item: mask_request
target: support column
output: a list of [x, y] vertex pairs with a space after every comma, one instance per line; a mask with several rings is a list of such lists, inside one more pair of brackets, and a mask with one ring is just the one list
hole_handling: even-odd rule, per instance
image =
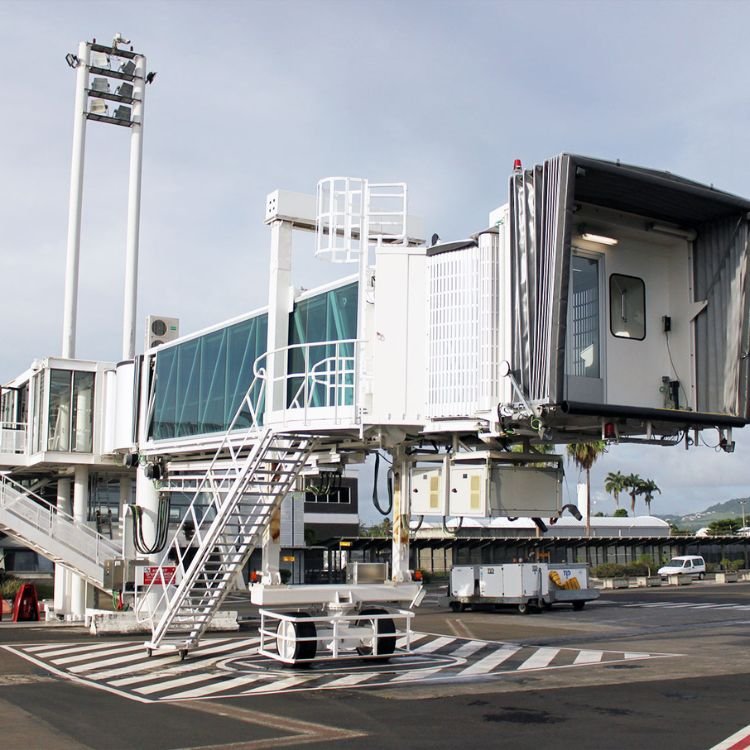
[[[292, 224], [284, 221], [276, 221], [271, 224], [271, 251], [269, 277], [269, 291], [267, 341], [267, 351], [272, 352], [288, 345], [288, 332], [292, 290]], [[286, 387], [283, 380], [276, 380], [284, 375], [286, 352], [268, 355], [266, 363], [267, 381], [265, 399], [266, 413], [285, 408]]]
[[412, 579], [409, 562], [409, 464], [401, 447], [392, 452], [394, 469], [393, 478], [393, 495], [392, 552], [392, 581], [396, 583], [408, 582]]
[[585, 532], [586, 537], [590, 536], [590, 498], [588, 485], [585, 483], [579, 483], [577, 486], [577, 507], [583, 519]]
[[132, 491], [132, 477], [126, 476], [120, 478], [119, 485], [119, 515], [123, 554], [123, 558], [127, 560], [135, 559], [135, 552], [132, 534], [132, 520], [129, 516], [127, 510], [127, 506], [132, 503], [131, 493]]
[[[75, 466], [73, 497], [73, 518], [82, 523], [86, 523], [88, 515], [89, 503], [89, 494], [88, 490], [89, 470], [87, 466]], [[85, 614], [87, 586], [86, 581], [77, 574], [73, 574], [71, 589], [71, 612], [76, 619], [83, 619]]]
[[[136, 487], [136, 502], [142, 508], [141, 521], [141, 530], [145, 545], [150, 548], [155, 545], [158, 524], [159, 506], [159, 492], [156, 488], [153, 480], [148, 479], [145, 475], [143, 467], [139, 467], [137, 472]], [[158, 564], [162, 556], [162, 552], [155, 552], [147, 556], [151, 564]]]
[[281, 579], [279, 569], [281, 545], [280, 527], [281, 511], [279, 506], [273, 512], [269, 524], [263, 529], [262, 544], [262, 583], [268, 585], [277, 585], [281, 583]]
[[[63, 617], [70, 612], [70, 573], [66, 568], [56, 563], [54, 569], [54, 608], [56, 616]], [[62, 512], [72, 515], [71, 495], [71, 480], [67, 478], [60, 478], [57, 482], [57, 509]]]

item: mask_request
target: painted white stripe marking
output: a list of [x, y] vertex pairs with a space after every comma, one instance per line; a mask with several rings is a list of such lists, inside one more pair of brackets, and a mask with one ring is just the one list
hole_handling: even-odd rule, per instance
[[[112, 647], [111, 641], [108, 643], [98, 643], [91, 645], [70, 644], [66, 645], [58, 643], [41, 647], [25, 647], [24, 650], [33, 653], [42, 658], [48, 658], [61, 655], [105, 650]], [[131, 642], [120, 644], [126, 646], [133, 645]]]
[[68, 668], [71, 673], [78, 674], [86, 672], [90, 672], [95, 673], [99, 668], [112, 666], [120, 664], [130, 664], [130, 671], [132, 672], [136, 665], [133, 663], [140, 662], [144, 668], [158, 664], [175, 663], [179, 663], [179, 655], [175, 653], [173, 656], [160, 657], [157, 659], [149, 659], [144, 649], [141, 648], [138, 653], [127, 655], [90, 663], [78, 665]]
[[188, 698], [201, 697], [229, 690], [259, 681], [266, 678], [264, 675], [247, 675], [230, 680], [224, 680], [216, 684], [204, 687], [200, 687], [169, 696], [169, 700], [178, 700]]
[[[111, 648], [95, 653], [77, 654], [73, 656], [57, 659], [52, 659], [51, 663], [57, 666], [61, 666], [86, 661], [90, 661], [99, 657], [132, 652], [140, 652], [138, 657], [143, 657], [146, 655], [143, 645], [134, 645], [136, 646]], [[94, 667], [98, 662], [93, 662]]]
[[440, 637], [427, 644], [417, 647], [414, 651], [420, 654], [431, 653], [443, 647], [452, 643], [457, 639], [454, 638]]
[[134, 691], [140, 694], [149, 695], [154, 693], [167, 691], [172, 689], [213, 679], [218, 676], [214, 673], [206, 674], [194, 674], [175, 679], [162, 681], [155, 684], [145, 686], [137, 688]]
[[[423, 640], [429, 636], [423, 633], [411, 633], [410, 643], [412, 647], [416, 643]], [[397, 642], [397, 648], [401, 649], [406, 648], [407, 642], [406, 637], [401, 637]]]
[[584, 664], [597, 663], [601, 661], [604, 654], [604, 651], [586, 650], [581, 650], [573, 662], [575, 665]]
[[712, 750], [733, 750], [734, 747], [738, 750], [748, 747], [745, 741], [750, 737], [750, 725], [748, 725], [723, 741], [709, 749]]
[[548, 666], [560, 651], [560, 649], [550, 648], [539, 648], [536, 652], [529, 657], [525, 662], [518, 667], [518, 671], [543, 668]]
[[468, 641], [454, 651], [450, 652], [451, 657], [466, 658], [488, 645], [485, 641]]
[[[202, 648], [192, 653], [184, 663], [177, 665], [174, 661], [174, 657], [151, 659], [143, 665], [149, 667], [149, 673], [155, 667], [171, 664], [170, 673], [192, 671], [204, 668], [215, 663], [216, 659], [205, 660], [201, 657], [212, 655], [220, 656], [225, 652], [243, 648], [247, 646], [256, 646], [260, 641], [259, 637], [240, 641], [232, 641], [223, 645], [210, 648]], [[90, 679], [108, 679], [124, 674], [132, 675], [133, 669], [132, 665], [121, 668], [94, 673], [86, 676]], [[142, 674], [138, 676], [133, 676], [118, 680], [114, 680], [110, 683], [114, 686], [122, 686], [160, 677], [158, 675]], [[257, 648], [251, 648], [237, 656], [247, 656], [257, 654]]]
[[363, 672], [365, 673], [352, 674], [336, 679], [326, 684], [325, 687], [329, 688], [334, 687], [344, 687], [353, 686], [365, 681], [373, 677], [378, 677], [382, 674], [375, 672]]
[[463, 676], [481, 674], [487, 673], [497, 666], [501, 664], [520, 650], [521, 646], [504, 645], [493, 653], [481, 659], [458, 673], [458, 676]]
[[242, 695], [254, 694], [268, 692], [276, 692], [308, 682], [319, 679], [317, 676], [294, 676], [255, 688], [243, 691]]
[[625, 660], [649, 658], [650, 654], [646, 653], [636, 652], [627, 652], [623, 654]]

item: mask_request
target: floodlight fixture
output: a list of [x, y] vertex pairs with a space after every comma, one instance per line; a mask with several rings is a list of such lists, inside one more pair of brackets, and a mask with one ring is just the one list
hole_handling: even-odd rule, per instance
[[106, 69], [110, 69], [110, 59], [107, 54], [102, 52], [92, 51], [90, 54], [90, 66], [93, 68]]
[[125, 105], [121, 105], [116, 109], [114, 113], [114, 117], [119, 120], [131, 121], [131, 108]]
[[91, 89], [92, 91], [101, 92], [109, 92], [110, 88], [109, 81], [103, 77], [99, 77], [92, 80]]
[[93, 98], [90, 100], [89, 113], [100, 116], [106, 116], [108, 111], [108, 107], [104, 100], [99, 98]]

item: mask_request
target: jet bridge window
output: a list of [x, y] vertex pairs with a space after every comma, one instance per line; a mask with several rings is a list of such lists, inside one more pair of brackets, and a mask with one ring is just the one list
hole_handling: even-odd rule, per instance
[[645, 285], [643, 280], [636, 277], [618, 274], [611, 274], [610, 279], [610, 329], [613, 336], [620, 338], [628, 338], [636, 340], [643, 340], [646, 334], [645, 323]]
[[570, 375], [591, 378], [600, 378], [600, 362], [599, 265], [598, 258], [575, 254], [571, 261], [571, 284], [568, 314], [568, 322], [569, 338], [567, 350], [568, 363], [567, 370]]
[[52, 369], [50, 373], [49, 384], [48, 435], [47, 449], [51, 451], [92, 452], [94, 387], [94, 372], [59, 370]]

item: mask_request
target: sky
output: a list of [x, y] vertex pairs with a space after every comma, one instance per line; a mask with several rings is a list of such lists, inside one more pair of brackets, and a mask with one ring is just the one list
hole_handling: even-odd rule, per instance
[[[145, 106], [138, 321], [150, 313], [178, 317], [183, 335], [265, 305], [267, 298], [269, 231], [263, 224], [266, 194], [278, 188], [311, 193], [322, 176], [346, 175], [409, 183], [410, 212], [424, 217], [427, 237], [436, 231], [443, 240], [461, 238], [486, 226], [489, 211], [507, 200], [507, 179], [516, 157], [528, 166], [564, 151], [670, 171], [748, 197], [750, 101], [738, 83], [750, 62], [746, 39], [750, 2], [642, 1], [318, 0], [68, 2], [64, 0], [0, 0], [0, 90], [4, 99], [0, 123], [0, 253], [2, 264], [0, 383], [24, 371], [35, 358], [60, 355], [75, 74], [63, 59], [83, 40], [110, 42], [116, 32], [128, 37], [158, 75], [147, 91]], [[128, 130], [89, 122], [87, 133], [77, 347], [78, 357], [116, 361], [120, 358], [129, 146]], [[611, 512], [614, 505], [601, 488], [605, 474], [617, 470], [653, 479], [661, 489], [651, 508], [656, 513], [686, 513], [729, 498], [750, 496], [750, 438], [738, 430], [736, 452], [730, 456], [706, 447], [692, 449], [612, 446], [592, 470], [593, 511]], [[342, 269], [315, 259], [305, 242], [294, 250], [294, 285], [311, 287], [342, 275]], [[578, 471], [568, 465], [565, 491], [574, 497]]]

